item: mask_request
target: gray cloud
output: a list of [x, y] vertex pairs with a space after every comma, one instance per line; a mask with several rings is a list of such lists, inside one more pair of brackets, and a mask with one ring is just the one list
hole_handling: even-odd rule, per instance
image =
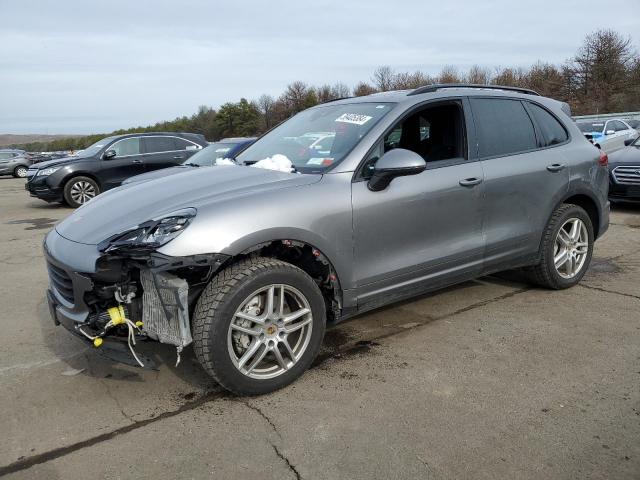
[[614, 8], [601, 8], [601, 2], [545, 0], [519, 5], [512, 1], [458, 2], [446, 5], [432, 1], [335, 1], [317, 0], [312, 2], [258, 1], [214, 2], [198, 1], [62, 1], [0, 0], [0, 16], [4, 19], [0, 44], [0, 133], [89, 133], [147, 124], [193, 113], [199, 104], [218, 106], [226, 101], [257, 97], [262, 93], [279, 94], [290, 81], [301, 80], [314, 84], [331, 83], [339, 80], [351, 85], [369, 77], [376, 66], [384, 64], [399, 70], [420, 70], [435, 74], [445, 65], [454, 65], [463, 70], [476, 63], [485, 66], [527, 66], [539, 60], [559, 63], [574, 55], [585, 34], [607, 26], [627, 35], [640, 31], [637, 0], [620, 0]]

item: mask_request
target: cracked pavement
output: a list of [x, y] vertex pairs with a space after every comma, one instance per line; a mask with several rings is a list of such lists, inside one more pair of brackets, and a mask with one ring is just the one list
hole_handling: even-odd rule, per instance
[[366, 478], [639, 478], [640, 469], [640, 207], [615, 207], [609, 232], [596, 245], [592, 267], [580, 286], [559, 293], [532, 288], [513, 273], [487, 277], [372, 312], [328, 330], [322, 353], [312, 369], [291, 387], [263, 397], [239, 398], [224, 393], [200, 368], [190, 350], [185, 351], [181, 366], [174, 368], [175, 349], [149, 344], [147, 354], [164, 363], [156, 370], [143, 370], [108, 362], [51, 322], [44, 299], [47, 277], [39, 248], [50, 223], [69, 214], [70, 209], [28, 198], [20, 179], [0, 178], [0, 252], [2, 304], [0, 346], [0, 420], [0, 477], [20, 479], [129, 478], [281, 478], [304, 479]]

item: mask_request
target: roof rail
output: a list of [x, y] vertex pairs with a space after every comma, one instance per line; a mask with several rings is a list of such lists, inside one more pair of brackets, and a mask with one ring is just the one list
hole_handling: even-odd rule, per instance
[[347, 99], [354, 98], [356, 97], [350, 96], [345, 96], [347, 97], [342, 97], [326, 100], [322, 102], [318, 103], [320, 104], [324, 104]]
[[408, 96], [435, 92], [441, 89], [452, 88], [464, 88], [481, 89], [500, 90], [513, 91], [521, 93], [539, 96], [540, 94], [533, 90], [517, 87], [494, 85], [469, 84], [457, 83], [446, 83], [444, 84], [434, 84], [421, 87], [415, 89], [408, 94]]

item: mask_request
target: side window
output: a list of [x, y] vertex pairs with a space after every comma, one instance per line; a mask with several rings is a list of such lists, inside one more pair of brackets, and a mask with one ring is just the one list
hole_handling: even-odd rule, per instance
[[613, 121], [614, 130], [617, 132], [620, 131], [624, 131], [628, 129], [626, 125], [622, 122], [618, 121]]
[[116, 151], [116, 156], [119, 157], [130, 155], [136, 155], [140, 154], [140, 139], [137, 137], [131, 137], [133, 138], [128, 138], [118, 141], [108, 148]]
[[12, 154], [9, 152], [0, 152], [0, 160], [3, 160], [8, 159], [12, 157]]
[[428, 107], [418, 111], [396, 124], [383, 140], [384, 152], [397, 148], [402, 148], [414, 151], [423, 157], [426, 162], [431, 162], [456, 158], [465, 158], [464, 130], [462, 108], [456, 103]]
[[175, 151], [176, 147], [174, 141], [174, 137], [167, 137], [160, 136], [156, 137], [145, 137], [144, 139], [146, 147], [146, 153], [159, 153], [164, 152]]
[[199, 148], [193, 143], [184, 139], [176, 137], [173, 138], [174, 142], [174, 146], [175, 144], [174, 150], [195, 150]]
[[513, 154], [537, 148], [534, 128], [530, 118], [521, 102], [517, 100], [494, 98], [470, 98], [478, 138], [479, 154], [480, 158]]
[[528, 102], [531, 113], [543, 136], [542, 142], [542, 146], [549, 146], [565, 142], [568, 139], [568, 135], [565, 129], [559, 121], [550, 113], [545, 109], [535, 104]]

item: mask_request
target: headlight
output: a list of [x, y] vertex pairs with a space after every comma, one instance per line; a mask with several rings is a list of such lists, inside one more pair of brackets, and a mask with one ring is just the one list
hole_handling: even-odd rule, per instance
[[186, 208], [149, 221], [139, 225], [128, 231], [110, 238], [102, 242], [98, 247], [100, 251], [107, 252], [120, 249], [135, 249], [152, 250], [161, 247], [178, 236], [186, 229], [197, 212], [195, 208]]
[[61, 168], [62, 167], [50, 167], [48, 168], [42, 169], [38, 171], [37, 175], [40, 176], [47, 176], [52, 174]]

